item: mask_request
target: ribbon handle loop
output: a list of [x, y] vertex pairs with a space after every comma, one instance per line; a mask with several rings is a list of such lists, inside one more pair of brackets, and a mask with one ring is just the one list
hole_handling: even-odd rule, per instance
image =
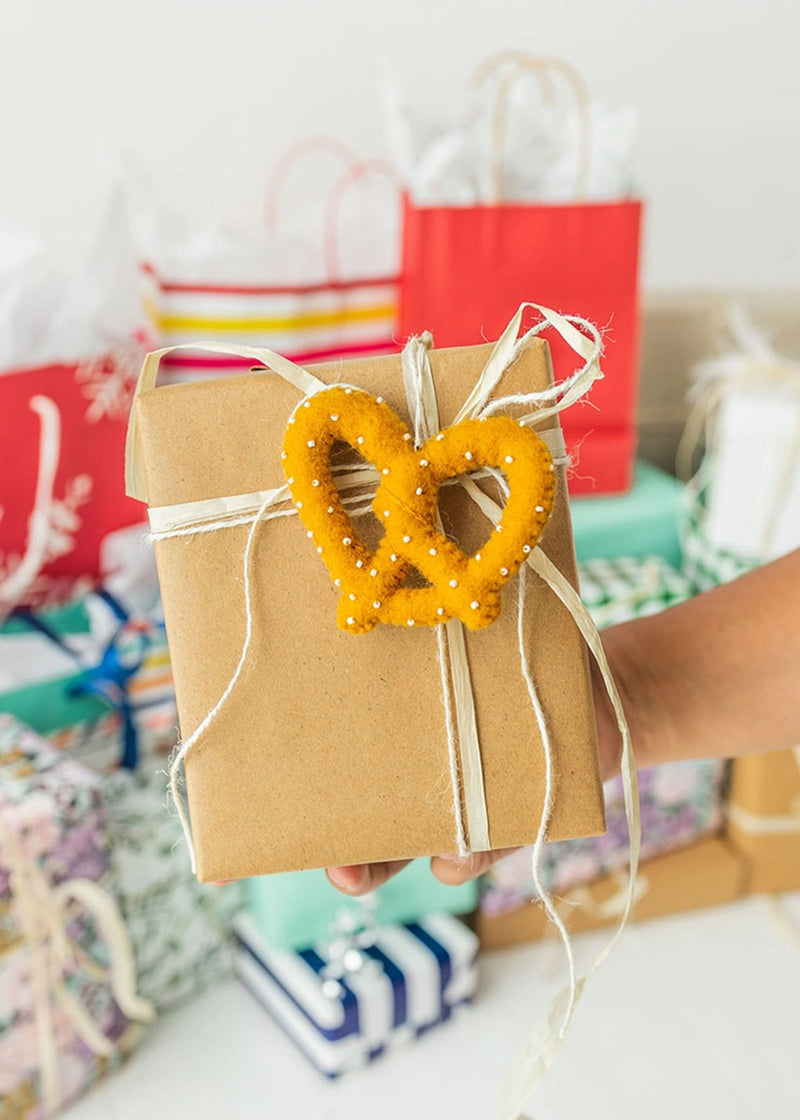
[[326, 387], [324, 383], [302, 367], [270, 349], [217, 342], [198, 342], [190, 344], [181, 344], [152, 351], [146, 355], [136, 385], [129, 420], [126, 444], [126, 491], [129, 496], [143, 502], [147, 502], [147, 485], [141, 453], [136, 403], [143, 394], [155, 389], [161, 361], [165, 356], [178, 351], [206, 352], [247, 358], [281, 376], [297, 388], [304, 396], [317, 392]]

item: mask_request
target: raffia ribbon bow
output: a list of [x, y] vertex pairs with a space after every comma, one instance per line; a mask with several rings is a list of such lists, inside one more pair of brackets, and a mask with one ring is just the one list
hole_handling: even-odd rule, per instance
[[[42, 1102], [48, 1114], [56, 1111], [62, 1102], [53, 1006], [57, 1004], [66, 1015], [80, 1039], [99, 1057], [109, 1057], [119, 1052], [119, 1044], [107, 1036], [67, 986], [66, 980], [70, 973], [80, 970], [97, 982], [107, 983], [119, 1008], [131, 1021], [145, 1024], [155, 1020], [155, 1011], [151, 1004], [137, 994], [135, 968], [131, 945], [122, 918], [112, 897], [95, 882], [85, 878], [75, 878], [53, 886], [36, 861], [26, 856], [14, 831], [0, 817], [0, 853], [9, 868], [12, 899], [18, 911], [23, 942], [32, 953], [32, 978], [37, 1035], [40, 1057]], [[69, 926], [76, 913], [76, 905], [91, 916], [108, 948], [110, 963], [107, 968], [99, 965], [70, 935]]]

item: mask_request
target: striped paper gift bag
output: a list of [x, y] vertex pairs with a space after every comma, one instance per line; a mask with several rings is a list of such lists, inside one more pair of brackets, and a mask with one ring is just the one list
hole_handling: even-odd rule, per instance
[[[379, 161], [360, 161], [336, 144], [331, 148], [349, 164], [329, 193], [324, 210], [322, 252], [296, 237], [276, 235], [276, 199], [291, 166], [299, 157], [320, 149], [320, 142], [314, 141], [291, 152], [279, 165], [268, 195], [268, 221], [274, 235], [248, 243], [231, 238], [228, 247], [209, 238], [206, 260], [196, 246], [182, 264], [180, 252], [144, 268], [148, 308], [162, 346], [188, 344], [198, 339], [271, 348], [300, 363], [395, 352], [399, 281], [396, 259], [399, 249], [395, 220], [375, 231], [369, 243], [348, 223], [350, 234], [339, 230], [342, 205], [353, 188], [380, 176], [393, 183], [393, 170]], [[163, 363], [165, 382], [219, 376], [246, 368], [252, 363], [239, 358], [188, 351], [168, 356]], [[352, 262], [345, 270], [342, 259]]]

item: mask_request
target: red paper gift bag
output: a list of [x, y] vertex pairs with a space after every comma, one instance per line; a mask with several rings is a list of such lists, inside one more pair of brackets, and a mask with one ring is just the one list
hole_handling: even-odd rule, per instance
[[141, 505], [125, 496], [123, 463], [128, 411], [144, 349], [132, 344], [131, 348], [80, 363], [52, 364], [0, 373], [0, 615], [19, 605], [39, 607], [61, 601], [94, 583], [101, 575], [100, 550], [105, 537], [116, 530], [142, 522]]
[[[405, 201], [399, 327], [400, 338], [427, 329], [432, 331], [437, 347], [465, 346], [497, 337], [519, 304], [529, 299], [590, 320], [604, 332], [604, 381], [596, 386], [587, 405], [570, 410], [563, 418], [564, 435], [575, 462], [569, 485], [573, 493], [612, 493], [626, 490], [631, 484], [635, 442], [635, 407], [639, 337], [638, 284], [639, 247], [642, 204], [638, 201], [544, 203], [498, 202], [476, 205], [418, 205], [407, 195]], [[554, 347], [553, 360], [557, 374], [570, 359]], [[503, 174], [495, 174], [492, 181], [501, 189]]]

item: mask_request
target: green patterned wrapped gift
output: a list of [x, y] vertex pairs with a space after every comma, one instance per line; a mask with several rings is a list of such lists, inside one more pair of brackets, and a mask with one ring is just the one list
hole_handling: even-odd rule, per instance
[[693, 588], [686, 576], [674, 568], [658, 555], [644, 558], [623, 557], [615, 559], [597, 559], [579, 565], [579, 579], [582, 598], [600, 629], [635, 618], [655, 614], [692, 596]]
[[707, 514], [705, 500], [707, 485], [706, 480], [711, 468], [707, 459], [694, 479], [685, 486], [682, 501], [680, 524], [683, 558], [683, 571], [696, 591], [703, 591], [736, 578], [757, 566], [759, 562], [720, 547], [711, 540], [706, 530]]

